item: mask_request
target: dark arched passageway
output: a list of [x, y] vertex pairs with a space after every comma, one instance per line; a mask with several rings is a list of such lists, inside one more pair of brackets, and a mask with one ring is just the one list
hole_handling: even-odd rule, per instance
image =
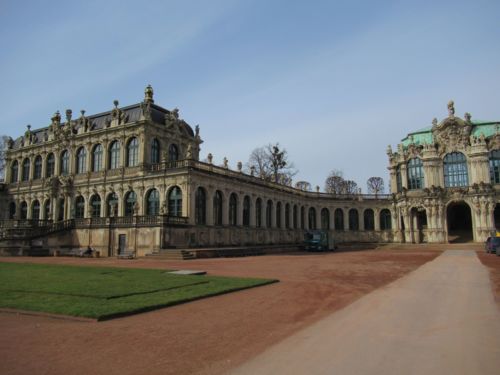
[[451, 243], [465, 242], [469, 242], [473, 241], [472, 220], [471, 211], [469, 206], [464, 202], [456, 202], [449, 205], [447, 209], [448, 237], [448, 241]]

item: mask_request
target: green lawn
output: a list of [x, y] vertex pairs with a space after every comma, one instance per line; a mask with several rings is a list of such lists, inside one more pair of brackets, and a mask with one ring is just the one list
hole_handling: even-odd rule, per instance
[[0, 263], [0, 307], [44, 312], [92, 318], [100, 320], [142, 312], [186, 302], [198, 299], [271, 283], [277, 280], [204, 276], [171, 275], [164, 270], [48, 265], [34, 264]]

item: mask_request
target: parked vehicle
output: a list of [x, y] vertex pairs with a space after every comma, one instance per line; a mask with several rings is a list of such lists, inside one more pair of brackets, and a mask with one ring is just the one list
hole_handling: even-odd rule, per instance
[[314, 251], [333, 251], [336, 247], [333, 238], [330, 237], [328, 231], [320, 230], [311, 230], [305, 232], [304, 237], [304, 244], [303, 246], [305, 250]]
[[488, 237], [485, 243], [485, 249], [486, 253], [495, 253], [500, 256], [500, 251], [499, 251], [496, 249], [500, 249], [500, 237]]

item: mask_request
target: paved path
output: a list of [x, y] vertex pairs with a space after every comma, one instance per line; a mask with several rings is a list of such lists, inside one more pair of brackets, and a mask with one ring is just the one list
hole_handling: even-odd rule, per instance
[[354, 303], [290, 337], [234, 370], [230, 374], [274, 375], [285, 374], [339, 374], [343, 375], [358, 374], [410, 375], [415, 374], [454, 374], [500, 374], [500, 312], [493, 299], [487, 268], [482, 265], [473, 251], [453, 250], [446, 252], [409, 275], [360, 299]]

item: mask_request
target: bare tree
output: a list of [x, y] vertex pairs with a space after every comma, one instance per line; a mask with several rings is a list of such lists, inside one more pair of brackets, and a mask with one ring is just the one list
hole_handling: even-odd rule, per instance
[[354, 194], [358, 193], [358, 186], [356, 182], [352, 180], [344, 180], [342, 171], [338, 170], [332, 170], [331, 172], [325, 181], [325, 192], [332, 194]]
[[368, 193], [377, 195], [384, 192], [384, 182], [383, 178], [379, 177], [370, 177], [367, 181], [367, 185]]
[[295, 184], [295, 188], [305, 191], [312, 191], [312, 187], [310, 183], [306, 181], [297, 181]]
[[288, 154], [285, 148], [280, 149], [279, 143], [277, 143], [254, 149], [250, 155], [249, 160], [246, 166], [247, 170], [254, 168], [256, 174], [266, 180], [291, 186], [292, 182], [292, 178], [297, 172], [292, 163], [288, 161]]

